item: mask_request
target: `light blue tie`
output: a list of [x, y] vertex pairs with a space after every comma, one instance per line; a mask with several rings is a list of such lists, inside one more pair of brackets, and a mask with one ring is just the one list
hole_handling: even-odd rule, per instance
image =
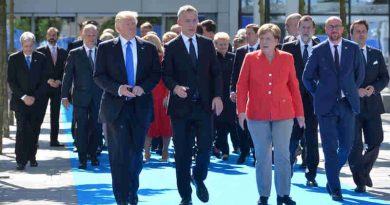
[[135, 85], [134, 78], [134, 70], [133, 55], [131, 47], [131, 42], [129, 41], [127, 42], [126, 53], [126, 69], [127, 73], [128, 83], [130, 86], [134, 86]]
[[28, 68], [29, 70], [31, 67], [31, 56], [26, 56], [26, 60]]

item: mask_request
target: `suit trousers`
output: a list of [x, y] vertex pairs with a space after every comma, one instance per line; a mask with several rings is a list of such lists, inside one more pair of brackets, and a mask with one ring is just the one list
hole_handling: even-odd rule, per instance
[[96, 103], [91, 102], [88, 107], [74, 106], [74, 114], [76, 125], [76, 145], [78, 150], [79, 162], [87, 162], [87, 155], [88, 153], [91, 157], [95, 157], [98, 144], [98, 133], [102, 133], [102, 127], [100, 123], [98, 123], [98, 108]]
[[[353, 175], [353, 180], [357, 186], [365, 186], [369, 177], [370, 172], [379, 154], [380, 146], [383, 141], [383, 131], [381, 118], [380, 114], [373, 114], [369, 115], [365, 114], [359, 114], [356, 118], [356, 126], [354, 142], [352, 148], [351, 152], [348, 159], [351, 171]], [[364, 141], [367, 146], [366, 150], [363, 149], [362, 130], [364, 134]]]
[[[44, 111], [46, 111], [48, 103], [49, 99], [50, 101], [50, 142], [53, 143], [58, 142], [59, 125], [60, 108], [61, 104], [61, 88], [49, 88], [46, 97], [46, 99], [44, 99]], [[44, 116], [43, 114], [42, 123], [43, 121]]]
[[254, 144], [256, 157], [256, 177], [258, 192], [260, 196], [270, 197], [272, 178], [272, 146], [274, 146], [274, 156], [275, 174], [274, 174], [276, 190], [278, 196], [290, 195], [291, 179], [290, 155], [289, 148], [290, 134], [292, 130], [293, 121], [292, 119], [286, 120], [272, 121], [252, 120], [248, 119], [248, 127]]
[[237, 137], [237, 132], [235, 123], [225, 122], [215, 122], [216, 137], [215, 142], [215, 146], [219, 149], [221, 150], [222, 154], [230, 155], [229, 154], [229, 148], [228, 139], [228, 135], [229, 133], [232, 140], [233, 142]]
[[142, 170], [143, 163], [142, 162], [142, 154], [146, 133], [149, 126], [139, 122], [135, 114], [135, 108], [134, 103], [131, 99], [130, 101], [126, 101], [121, 110], [118, 118], [112, 122], [107, 122], [107, 134], [109, 158], [111, 171], [113, 191], [117, 203], [127, 201], [129, 201], [129, 197], [136, 195], [139, 187], [139, 176]]
[[325, 160], [325, 167], [328, 184], [332, 192], [336, 190], [340, 190], [341, 188], [339, 176], [341, 169], [346, 162], [351, 149], [354, 136], [355, 116], [348, 101], [345, 98], [335, 103], [330, 113], [323, 115], [318, 116], [322, 144]]
[[[178, 190], [181, 197], [184, 198], [190, 198], [192, 193], [191, 182], [192, 147], [195, 135], [196, 137], [196, 143], [197, 149], [196, 158], [196, 162], [192, 172], [194, 180], [203, 181], [207, 178], [208, 166], [210, 162], [210, 154], [213, 138], [213, 125], [212, 114], [205, 111], [200, 103], [196, 102], [192, 102], [191, 109], [191, 113], [187, 116], [183, 118], [179, 118], [171, 117], [173, 132], [173, 140], [175, 151], [176, 173]], [[195, 131], [196, 135], [190, 134]]]
[[29, 160], [35, 160], [38, 147], [38, 141], [40, 132], [41, 120], [42, 111], [37, 111], [40, 106], [36, 106], [36, 103], [40, 103], [40, 101], [36, 101], [32, 106], [28, 107], [24, 106], [23, 110], [15, 110], [15, 116], [17, 125], [16, 136], [16, 142], [15, 147], [16, 159], [16, 163], [25, 165]]
[[294, 120], [294, 124], [293, 129], [291, 136], [290, 143], [290, 161], [293, 166], [294, 158], [295, 151], [297, 147], [300, 140], [304, 139], [304, 148], [305, 152], [304, 159], [306, 163], [307, 167], [305, 174], [307, 180], [314, 180], [316, 176], [318, 164], [319, 164], [318, 138], [318, 121], [316, 115], [314, 114], [313, 103], [312, 97], [307, 94], [302, 94], [302, 99], [304, 110], [305, 122], [306, 128], [300, 128], [298, 124], [297, 120]]

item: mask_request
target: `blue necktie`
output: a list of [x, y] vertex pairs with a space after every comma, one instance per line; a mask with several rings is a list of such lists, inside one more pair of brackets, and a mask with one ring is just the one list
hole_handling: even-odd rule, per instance
[[27, 65], [29, 70], [31, 67], [31, 56], [27, 56], [26, 59]]
[[197, 62], [197, 58], [196, 54], [195, 47], [192, 41], [194, 39], [190, 38], [189, 40], [190, 44], [190, 47], [189, 48], [191, 60], [194, 66], [196, 66]]
[[133, 55], [131, 47], [131, 42], [129, 41], [127, 42], [126, 53], [126, 69], [127, 73], [128, 83], [130, 86], [134, 86], [135, 85], [134, 78], [134, 70]]
[[304, 45], [305, 49], [304, 47], [303, 56], [303, 65], [306, 65], [306, 63], [308, 59], [308, 45]]

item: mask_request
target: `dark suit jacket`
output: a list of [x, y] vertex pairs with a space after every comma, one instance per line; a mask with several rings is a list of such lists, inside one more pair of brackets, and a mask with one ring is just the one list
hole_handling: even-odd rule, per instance
[[[49, 46], [44, 46], [37, 49], [41, 53], [45, 54], [47, 61], [47, 66], [48, 78], [50, 79], [58, 80], [62, 81], [63, 78], [64, 68], [66, 62], [67, 56], [67, 51], [63, 48], [57, 47], [57, 57], [55, 66], [54, 63], [52, 59], [51, 52]], [[53, 87], [49, 86], [47, 87], [51, 88]]]
[[236, 107], [235, 103], [230, 100], [230, 85], [231, 75], [233, 68], [233, 64], [235, 56], [234, 53], [228, 52], [227, 52], [225, 56], [223, 56], [219, 53], [217, 51], [217, 58], [221, 68], [223, 85], [223, 92], [222, 97], [223, 105], [224, 107], [222, 112], [216, 119], [217, 121], [224, 122], [234, 123], [237, 115], [236, 114]]
[[320, 115], [329, 114], [335, 103], [336, 103], [341, 91], [342, 90], [350, 104], [353, 112], [358, 114], [360, 111], [360, 101], [358, 93], [358, 89], [364, 80], [364, 63], [362, 54], [357, 44], [349, 40], [343, 39], [342, 42], [340, 66], [340, 70], [338, 71], [335, 65], [328, 41], [324, 41], [313, 48], [312, 54], [309, 58], [304, 71], [302, 80], [306, 88], [314, 97], [314, 107], [316, 114]]
[[33, 51], [32, 56], [31, 63], [31, 67], [29, 70], [26, 62], [25, 57], [22, 51], [13, 54], [9, 57], [8, 64], [8, 75], [7, 80], [9, 84], [12, 94], [10, 104], [11, 110], [20, 111], [27, 107], [21, 99], [24, 95], [33, 96], [35, 99], [34, 105], [38, 105], [41, 100], [44, 96], [46, 92], [47, 86], [47, 66], [46, 59], [45, 55], [37, 51]]
[[369, 97], [360, 98], [361, 106], [361, 114], [370, 115], [379, 115], [385, 112], [380, 92], [388, 85], [389, 81], [389, 76], [387, 68], [381, 51], [375, 48], [367, 46], [367, 63], [365, 67], [365, 77], [364, 81], [360, 87], [365, 89], [369, 85], [373, 86], [375, 90], [374, 94]]
[[98, 86], [94, 83], [92, 73], [93, 75], [93, 69], [87, 55], [85, 48], [83, 46], [72, 50], [69, 54], [65, 67], [65, 71], [62, 83], [61, 96], [63, 98], [69, 98], [69, 91], [74, 84], [73, 90], [72, 101], [75, 106], [79, 106], [84, 107], [88, 106], [92, 100], [95, 102], [100, 102], [102, 91]]
[[[99, 117], [102, 122], [111, 122], [117, 119], [122, 108], [125, 102], [125, 96], [120, 97], [118, 94], [119, 87], [124, 84], [128, 84], [125, 63], [123, 57], [123, 53], [119, 37], [116, 38], [108, 41], [102, 42], [99, 46], [96, 61], [96, 65], [94, 75], [94, 80], [99, 87], [103, 89], [103, 93], [100, 110]], [[148, 126], [152, 119], [153, 113], [153, 101], [151, 91], [157, 84], [161, 77], [161, 66], [156, 47], [152, 44], [137, 37], [136, 36], [137, 46], [137, 67], [136, 80], [135, 84], [143, 88], [146, 94], [133, 98], [135, 106], [135, 116], [138, 118], [141, 125]]]
[[[241, 69], [245, 56], [248, 52], [248, 44], [237, 49], [236, 53], [235, 54], [234, 65], [233, 70], [231, 76], [230, 88], [230, 92], [236, 92], [236, 86], [239, 76]], [[256, 50], [260, 50], [260, 46], [258, 46]]]
[[[168, 43], [165, 47], [165, 53], [163, 61], [163, 80], [167, 88], [171, 90], [168, 108], [168, 112], [171, 117], [183, 117], [190, 114], [192, 105], [191, 98], [195, 89], [193, 88], [197, 88], [199, 93], [202, 106], [205, 111], [211, 113], [211, 105], [213, 97], [222, 97], [222, 75], [217, 60], [216, 52], [212, 41], [200, 35], [196, 35], [198, 51], [198, 56], [197, 65], [193, 66], [190, 56], [185, 46], [182, 36], [180, 35]], [[176, 85], [187, 86], [191, 89], [187, 92], [188, 97], [183, 99], [175, 95], [173, 91]]]
[[[303, 63], [302, 51], [301, 50], [300, 43], [299, 39], [294, 41], [283, 44], [282, 49], [284, 51], [288, 52], [292, 54], [294, 58], [294, 66], [296, 71], [297, 79], [299, 80], [299, 84], [301, 96], [303, 94], [309, 93], [308, 92], [304, 86], [302, 81], [302, 77], [305, 66]], [[312, 39], [312, 43], [313, 47], [318, 44], [313, 40]]]

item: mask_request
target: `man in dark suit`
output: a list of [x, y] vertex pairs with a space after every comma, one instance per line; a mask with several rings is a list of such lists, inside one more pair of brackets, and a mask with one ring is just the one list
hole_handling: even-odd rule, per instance
[[342, 38], [343, 28], [341, 18], [334, 16], [330, 16], [325, 23], [325, 30], [328, 36], [328, 40], [321, 43], [313, 48], [312, 54], [307, 63], [303, 75], [303, 82], [305, 87], [314, 96], [314, 109], [319, 121], [322, 143], [325, 159], [325, 165], [327, 180], [327, 189], [333, 200], [338, 201], [343, 200], [339, 176], [340, 171], [342, 167], [346, 162], [351, 149], [354, 136], [355, 115], [360, 112], [360, 102], [358, 90], [364, 78], [364, 63], [362, 54], [357, 44]]
[[[246, 32], [246, 36], [248, 44], [237, 49], [231, 78], [230, 87], [230, 97], [233, 102], [236, 102], [236, 86], [243, 62], [245, 55], [250, 52], [260, 49], [259, 41], [257, 33], [259, 26], [256, 24], [248, 24], [245, 28]], [[253, 146], [249, 132], [245, 121], [244, 128], [245, 126], [245, 130], [243, 130], [239, 127], [238, 122], [236, 123], [237, 131], [240, 141], [240, 150], [241, 152], [236, 164], [243, 164], [246, 160], [246, 158], [250, 151], [250, 147]]]
[[[166, 45], [163, 63], [163, 79], [166, 86], [171, 91], [168, 108], [168, 112], [172, 120], [173, 134], [173, 140], [175, 147], [176, 174], [178, 190], [182, 200], [180, 204], [185, 205], [192, 204], [191, 195], [191, 179], [195, 186], [198, 198], [203, 202], [207, 202], [209, 199], [208, 191], [203, 181], [206, 179], [210, 157], [210, 152], [213, 139], [213, 124], [212, 120], [213, 110], [218, 116], [223, 108], [221, 97], [222, 95], [222, 77], [217, 61], [216, 52], [213, 43], [210, 39], [195, 34], [198, 21], [198, 11], [192, 6], [186, 5], [181, 7], [178, 12], [178, 23], [182, 29], [182, 33], [176, 38]], [[191, 164], [193, 135], [190, 134], [193, 126], [195, 130], [197, 147], [196, 162], [191, 177]]]
[[[47, 82], [48, 86], [47, 92], [44, 101], [44, 110], [46, 110], [48, 103], [50, 98], [50, 121], [51, 125], [50, 134], [50, 146], [57, 147], [61, 147], [65, 144], [59, 143], [58, 139], [59, 127], [59, 120], [61, 100], [61, 87], [64, 70], [64, 67], [67, 56], [67, 53], [65, 49], [58, 47], [57, 43], [59, 32], [57, 28], [51, 27], [47, 31], [46, 37], [48, 42], [47, 46], [44, 46], [37, 49], [41, 53], [45, 54], [47, 61], [47, 66], [48, 78]], [[44, 120], [44, 114], [41, 119]]]
[[[358, 20], [352, 23], [350, 30], [351, 35], [354, 41], [358, 43], [364, 57], [366, 75], [363, 84], [359, 87], [360, 105], [360, 113], [356, 119], [356, 128], [353, 146], [350, 154], [348, 160], [355, 184], [357, 185], [354, 192], [361, 193], [366, 191], [366, 186], [372, 187], [373, 185], [369, 174], [378, 156], [381, 143], [383, 142], [383, 132], [381, 114], [384, 113], [384, 107], [380, 92], [389, 84], [389, 76], [383, 56], [380, 50], [374, 48], [366, 45], [368, 28], [368, 24], [366, 20]], [[363, 151], [362, 130], [364, 134], [364, 143], [367, 144], [367, 149]]]
[[102, 90], [94, 83], [92, 75], [94, 67], [96, 52], [97, 27], [91, 24], [89, 24], [84, 27], [83, 34], [83, 39], [84, 45], [78, 48], [71, 50], [65, 66], [65, 71], [63, 79], [62, 94], [62, 102], [66, 109], [69, 107], [69, 91], [73, 83], [74, 86], [73, 91], [72, 101], [74, 108], [73, 118], [74, 118], [77, 126], [76, 133], [76, 145], [78, 150], [79, 164], [80, 169], [87, 169], [87, 155], [90, 156], [92, 166], [98, 166], [99, 162], [96, 156], [96, 151], [99, 137], [102, 133], [102, 128], [100, 123], [98, 123], [98, 113], [102, 92]]
[[315, 179], [319, 161], [318, 142], [318, 122], [313, 110], [313, 98], [303, 85], [302, 78], [303, 71], [308, 58], [311, 54], [313, 47], [318, 44], [312, 39], [315, 24], [313, 20], [310, 16], [303, 16], [298, 23], [298, 30], [299, 34], [297, 38], [298, 40], [287, 43], [283, 45], [282, 50], [286, 51], [292, 54], [294, 58], [294, 62], [297, 78], [299, 82], [300, 91], [304, 108], [305, 120], [306, 128], [301, 128], [295, 119], [290, 141], [290, 160], [292, 167], [296, 160], [296, 150], [299, 145], [299, 141], [304, 138], [304, 147], [306, 151], [304, 160], [306, 161], [307, 167], [305, 174], [307, 181], [306, 185], [310, 187], [317, 187], [318, 185]]
[[151, 91], [157, 84], [161, 77], [161, 67], [156, 47], [152, 44], [136, 37], [137, 19], [137, 13], [130, 11], [122, 11], [117, 14], [115, 20], [115, 25], [116, 31], [120, 34], [118, 38], [104, 42], [99, 45], [95, 70], [94, 75], [95, 82], [104, 90], [102, 98], [99, 116], [100, 121], [107, 124], [107, 133], [109, 157], [111, 169], [113, 191], [117, 204], [129, 204], [134, 205], [138, 203], [138, 198], [137, 193], [139, 186], [139, 175], [142, 169], [142, 152], [147, 131], [153, 116], [153, 103]]
[[[73, 49], [78, 47], [83, 46], [83, 40], [82, 38], [83, 34], [83, 30], [86, 25], [90, 24], [95, 25], [98, 29], [99, 25], [98, 22], [97, 22], [94, 20], [88, 20], [81, 23], [79, 23], [80, 36], [74, 41], [68, 44], [68, 48], [67, 49], [68, 53]], [[99, 45], [100, 41], [101, 42], [97, 37], [97, 41], [96, 45]]]
[[8, 73], [7, 80], [12, 93], [10, 104], [11, 110], [15, 111], [15, 115], [17, 123], [16, 140], [15, 149], [17, 166], [16, 167], [17, 170], [24, 170], [28, 161], [30, 161], [30, 166], [33, 167], [39, 166], [36, 160], [36, 156], [38, 145], [38, 139], [40, 131], [42, 113], [44, 112], [43, 105], [44, 96], [47, 88], [46, 58], [42, 53], [32, 50], [35, 42], [35, 36], [30, 32], [25, 32], [21, 35], [20, 40], [22, 47], [22, 51], [14, 53], [9, 57], [8, 66]]

